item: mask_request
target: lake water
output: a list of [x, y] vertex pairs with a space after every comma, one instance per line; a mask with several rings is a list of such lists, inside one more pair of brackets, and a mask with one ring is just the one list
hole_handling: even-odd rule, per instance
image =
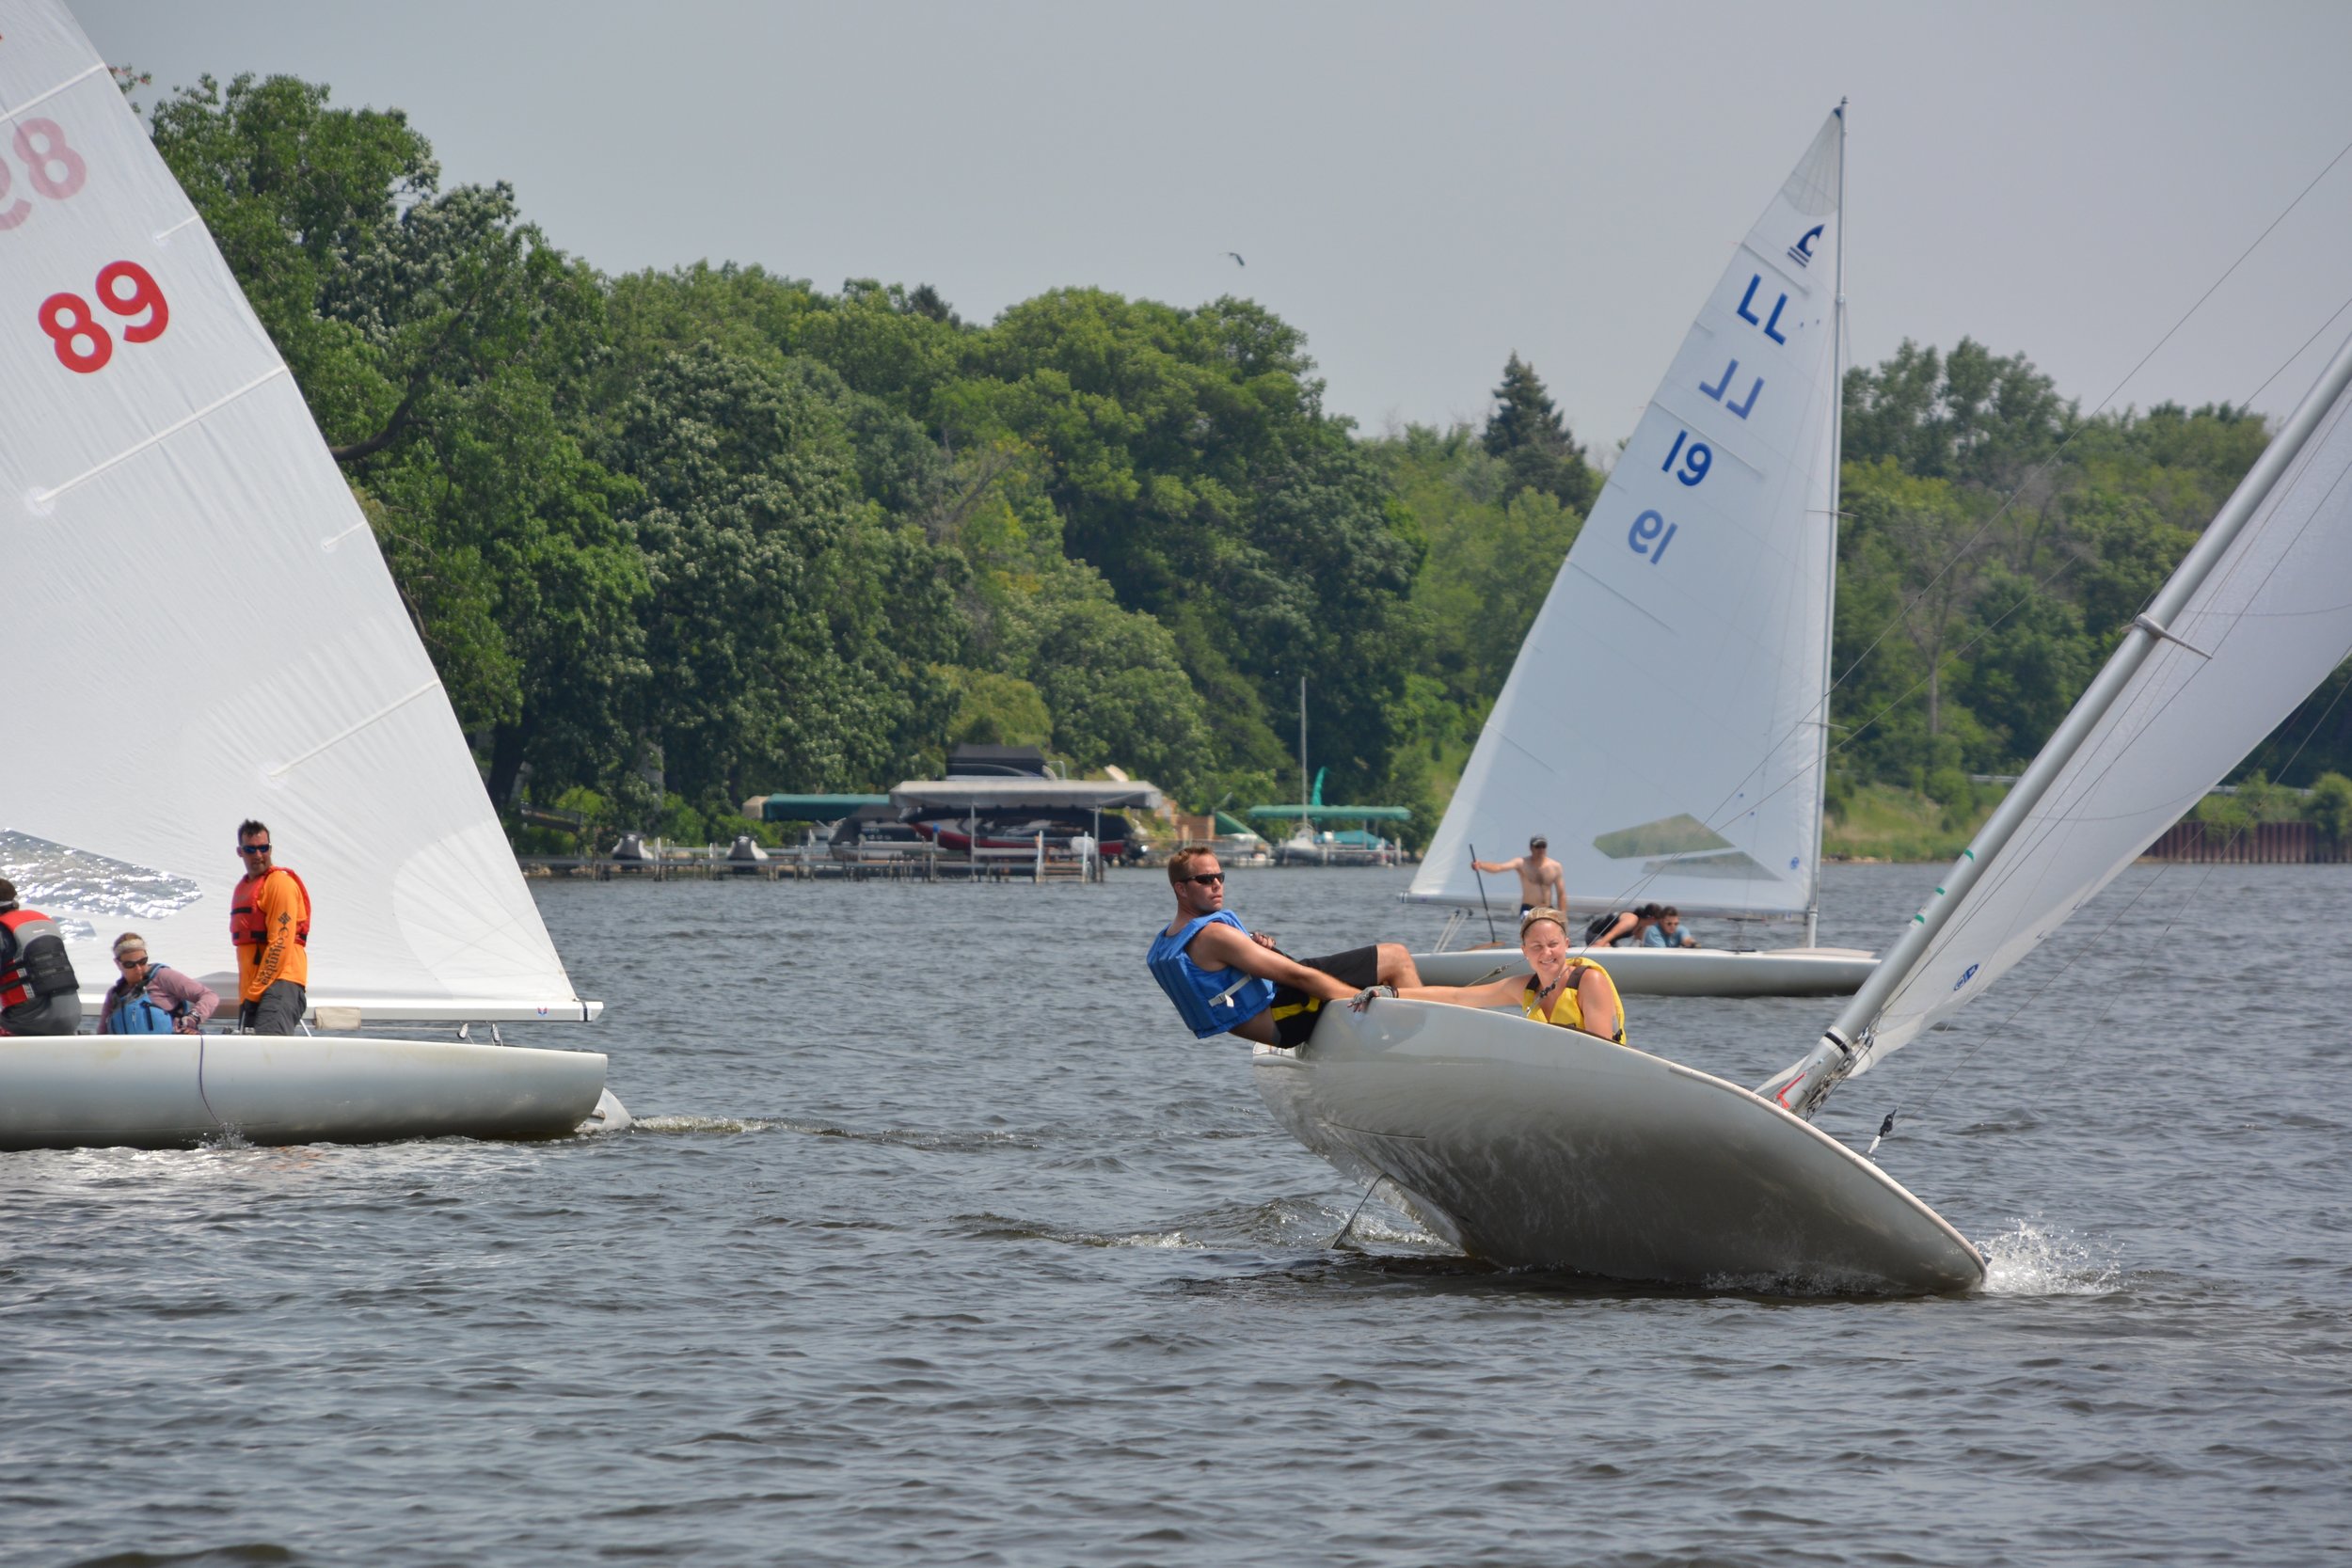
[[[0, 1155], [0, 1560], [32, 1563], [1275, 1563], [2300, 1562], [2341, 1559], [2352, 1515], [2352, 876], [2338, 868], [2138, 867], [1963, 1021], [1839, 1092], [1821, 1125], [1859, 1143], [1895, 1103], [1912, 1108], [1881, 1160], [1992, 1256], [1991, 1287], [1963, 1299], [1831, 1301], [1642, 1290], [1493, 1272], [1452, 1255], [1377, 1203], [1356, 1225], [1365, 1252], [1327, 1245], [1360, 1195], [1277, 1128], [1250, 1087], [1245, 1047], [1188, 1039], [1139, 961], [1168, 898], [1156, 872], [1092, 887], [542, 883], [539, 901], [582, 990], [610, 1005], [593, 1032], [636, 1131], [545, 1146], [424, 1145]], [[1401, 872], [1238, 872], [1233, 907], [1299, 953], [1390, 934], [1427, 945], [1439, 916], [1393, 903]], [[1832, 1004], [1631, 1000], [1636, 1042], [1752, 1084], [1810, 1044]], [[1836, 867], [1828, 878], [1823, 941], [1876, 947], [1928, 892], [1932, 867]]]

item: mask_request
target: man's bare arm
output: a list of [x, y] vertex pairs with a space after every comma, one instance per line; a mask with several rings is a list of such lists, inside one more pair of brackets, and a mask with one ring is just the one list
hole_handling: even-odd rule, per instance
[[1355, 989], [1327, 974], [1308, 967], [1258, 943], [1234, 927], [1219, 924], [1204, 927], [1188, 947], [1195, 963], [1205, 971], [1232, 967], [1328, 1001], [1345, 1000], [1355, 995]]

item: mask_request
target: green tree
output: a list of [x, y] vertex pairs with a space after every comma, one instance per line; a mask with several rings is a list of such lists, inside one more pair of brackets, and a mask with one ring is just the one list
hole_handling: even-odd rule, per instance
[[1513, 353], [1507, 359], [1502, 381], [1493, 391], [1496, 405], [1484, 429], [1482, 443], [1486, 453], [1506, 464], [1512, 488], [1532, 489], [1549, 496], [1566, 511], [1580, 515], [1587, 509], [1597, 488], [1597, 477], [1585, 461], [1583, 449], [1574, 441], [1534, 368]]
[[850, 443], [836, 415], [797, 378], [707, 346], [676, 356], [649, 377], [622, 413], [607, 459], [642, 486], [644, 499], [633, 519], [653, 583], [645, 624], [652, 699], [643, 723], [658, 739], [668, 785], [691, 802], [733, 803], [755, 787], [875, 785], [934, 740], [952, 711], [954, 695], [936, 667], [950, 661], [956, 643], [949, 563], [914, 529], [890, 525], [858, 496]]
[[2331, 843], [2341, 843], [2352, 835], [2352, 779], [2340, 772], [2330, 771], [2319, 776], [2311, 787], [2311, 794], [2305, 804], [2306, 814], [2322, 836]]

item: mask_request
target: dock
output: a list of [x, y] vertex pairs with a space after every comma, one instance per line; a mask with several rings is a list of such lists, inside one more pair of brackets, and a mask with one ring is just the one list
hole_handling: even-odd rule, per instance
[[1039, 844], [1027, 848], [982, 848], [969, 854], [930, 846], [869, 846], [843, 853], [822, 844], [767, 850], [764, 861], [732, 860], [727, 846], [654, 847], [642, 858], [523, 855], [516, 858], [526, 876], [657, 881], [745, 879], [776, 881], [1050, 882], [1097, 882], [1105, 879], [1108, 868], [1098, 854], [1078, 855]]

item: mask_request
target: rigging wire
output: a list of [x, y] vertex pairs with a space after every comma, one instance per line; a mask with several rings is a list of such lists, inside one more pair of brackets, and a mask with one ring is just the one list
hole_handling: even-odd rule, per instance
[[[2094, 422], [2146, 366], [2347, 155], [2352, 155], [2352, 141], [2348, 141], [2138, 360], [2091, 411], [2090, 419], [2079, 420], [2051, 454], [2027, 473], [1970, 539], [1955, 551], [1898, 614], [1890, 619], [1832, 687], [1842, 685], [1924, 598], [2011, 508], [2025, 490], [2058, 461], [2075, 439]], [[2271, 380], [2287, 368], [2283, 363]]]

